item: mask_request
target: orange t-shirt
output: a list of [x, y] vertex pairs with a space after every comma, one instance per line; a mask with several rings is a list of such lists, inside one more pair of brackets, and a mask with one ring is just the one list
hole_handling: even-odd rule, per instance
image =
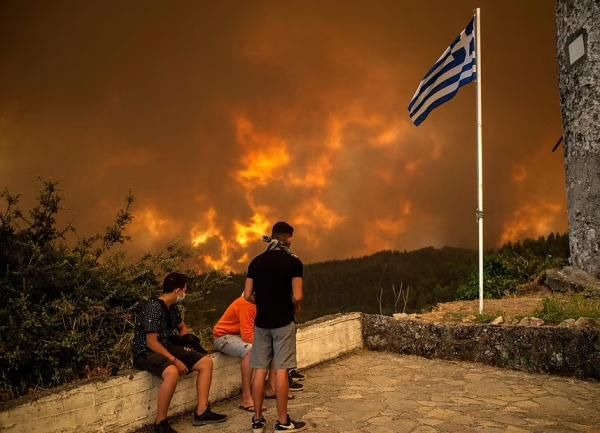
[[246, 301], [243, 297], [239, 297], [232, 303], [228, 307], [213, 329], [213, 337], [218, 338], [227, 335], [240, 335], [243, 341], [247, 343], [253, 343], [254, 339], [254, 331], [256, 312], [256, 305]]

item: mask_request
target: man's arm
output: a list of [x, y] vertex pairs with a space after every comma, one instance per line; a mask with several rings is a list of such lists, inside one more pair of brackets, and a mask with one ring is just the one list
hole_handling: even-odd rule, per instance
[[178, 369], [181, 373], [186, 374], [188, 373], [188, 369], [186, 365], [169, 352], [160, 342], [158, 339], [158, 333], [146, 333], [146, 341], [148, 348], [154, 352], [159, 354], [170, 360]]
[[294, 308], [296, 313], [300, 312], [302, 302], [304, 298], [303, 285], [303, 265], [301, 261], [296, 258], [294, 262], [294, 266], [292, 272], [292, 300], [294, 304]]
[[246, 304], [246, 305], [240, 308], [240, 336], [244, 342], [254, 344], [254, 332], [256, 312], [256, 306], [251, 306]]
[[245, 282], [244, 293], [244, 298], [245, 300], [254, 304], [256, 303], [255, 298], [253, 292], [253, 279], [251, 278], [246, 278]]
[[295, 277], [293, 278], [292, 279], [292, 296], [294, 304], [298, 307], [299, 307], [302, 302], [304, 298], [303, 287], [303, 278], [301, 277]]

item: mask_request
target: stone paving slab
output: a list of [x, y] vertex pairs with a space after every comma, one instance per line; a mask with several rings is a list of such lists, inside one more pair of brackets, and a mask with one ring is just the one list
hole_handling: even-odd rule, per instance
[[[307, 422], [307, 431], [329, 433], [443, 433], [448, 432], [507, 433], [564, 433], [589, 432], [600, 433], [600, 383], [552, 376], [530, 374], [469, 363], [427, 359], [386, 353], [364, 351], [306, 371], [305, 391], [293, 393], [297, 397], [289, 403], [290, 414]], [[251, 432], [251, 415], [238, 409], [239, 397], [213, 405], [215, 411], [228, 414], [230, 418], [226, 423], [215, 426], [192, 427], [190, 418], [186, 418], [173, 425], [180, 433]], [[276, 414], [275, 400], [266, 400], [267, 432], [272, 432]]]

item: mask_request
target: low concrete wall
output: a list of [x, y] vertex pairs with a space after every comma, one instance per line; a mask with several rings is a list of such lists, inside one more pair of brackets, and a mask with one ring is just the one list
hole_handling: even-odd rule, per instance
[[300, 368], [305, 368], [318, 364], [327, 360], [334, 359], [341, 355], [363, 347], [362, 324], [362, 313], [352, 313], [333, 316], [328, 316], [300, 325], [297, 336], [297, 360]]
[[[67, 388], [33, 400], [27, 397], [5, 404], [0, 413], [0, 432], [7, 433], [127, 432], [135, 430], [153, 421], [155, 415], [157, 390], [160, 380], [145, 372], [131, 371], [118, 376]], [[362, 321], [360, 312], [320, 319], [300, 326], [297, 337], [298, 365], [303, 368], [329, 360], [362, 347]], [[213, 354], [214, 368], [213, 384], [211, 388], [210, 401], [218, 401], [240, 393], [240, 360], [219, 354]], [[176, 415], [193, 410], [196, 400], [195, 373], [180, 380], [172, 401], [169, 414]]]
[[540, 373], [548, 373], [586, 378], [600, 379], [600, 331], [592, 329], [576, 329], [553, 327], [436, 324], [410, 320], [397, 320], [391, 317], [365, 314], [363, 318], [363, 335], [366, 348], [370, 350], [386, 351], [432, 358], [478, 362], [495, 366]]

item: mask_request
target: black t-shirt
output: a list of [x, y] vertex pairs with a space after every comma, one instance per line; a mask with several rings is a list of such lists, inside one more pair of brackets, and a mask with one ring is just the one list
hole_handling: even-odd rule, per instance
[[294, 305], [292, 297], [292, 278], [303, 276], [303, 266], [300, 260], [284, 251], [275, 249], [263, 253], [254, 258], [248, 268], [247, 277], [252, 279], [256, 299], [257, 313], [254, 326], [270, 329], [286, 326], [294, 320]]
[[[146, 334], [151, 333], [157, 333], [159, 342], [163, 344], [167, 343], [170, 337], [178, 334], [178, 330], [177, 326], [182, 322], [182, 317], [179, 309], [175, 304], [170, 308], [166, 307], [163, 301], [159, 299], [150, 299], [136, 316], [135, 327], [135, 333], [133, 343], [133, 350], [134, 358], [139, 356], [150, 350], [147, 346], [146, 338]], [[167, 318], [166, 309], [169, 311], [170, 319]]]

